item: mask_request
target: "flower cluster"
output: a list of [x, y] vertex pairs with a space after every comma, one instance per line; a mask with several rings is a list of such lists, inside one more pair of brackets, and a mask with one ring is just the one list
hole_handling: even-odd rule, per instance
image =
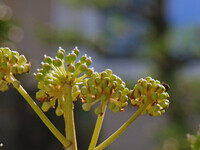
[[193, 150], [199, 150], [200, 148], [200, 127], [199, 125], [199, 130], [198, 130], [196, 135], [187, 134], [187, 139], [190, 144], [190, 145], [192, 149]]
[[160, 81], [152, 79], [151, 77], [147, 77], [144, 79], [140, 79], [138, 80], [138, 84], [135, 85], [134, 89], [130, 91], [130, 96], [131, 102], [133, 106], [141, 107], [145, 104], [147, 104], [148, 105], [143, 113], [144, 113], [147, 111], [150, 116], [159, 116], [164, 113], [166, 108], [168, 108], [169, 104], [169, 99], [168, 101], [169, 95], [166, 91], [166, 88]]
[[109, 109], [110, 109], [114, 112], [117, 112], [125, 110], [124, 109], [128, 104], [128, 96], [129, 92], [128, 88], [125, 87], [125, 82], [124, 82], [117, 76], [113, 74], [111, 70], [108, 69], [103, 72], [99, 73], [93, 73], [91, 77], [86, 80], [85, 81], [81, 89], [81, 96], [82, 100], [84, 103], [82, 106], [83, 110], [88, 111], [90, 110], [91, 106], [100, 101], [101, 104], [95, 109], [95, 113], [97, 114], [101, 114], [102, 113], [102, 109], [103, 103], [108, 103]]
[[[30, 68], [30, 63], [27, 63], [27, 61], [24, 55], [18, 55], [20, 54], [16, 51], [11, 51], [9, 48], [5, 47], [1, 47], [0, 50], [0, 91], [4, 91], [8, 90], [8, 85], [12, 82], [11, 79], [12, 77], [13, 79], [13, 75], [20, 74], [24, 73], [29, 72]], [[14, 87], [16, 84], [16, 86], [20, 84], [16, 81], [15, 80]]]
[[[43, 102], [44, 102], [42, 106], [43, 111], [48, 111], [51, 107], [55, 107], [56, 101], [57, 100], [58, 100], [57, 104], [56, 113], [59, 117], [63, 112], [62, 108], [63, 98], [65, 91], [66, 84], [72, 86], [72, 99], [75, 101], [79, 97], [80, 93], [79, 86], [76, 84], [81, 84], [82, 80], [87, 77], [90, 77], [93, 72], [93, 68], [88, 68], [91, 64], [92, 63], [91, 58], [86, 56], [82, 56], [78, 62], [75, 62], [79, 54], [79, 49], [78, 51], [77, 47], [70, 53], [65, 57], [65, 50], [60, 47], [57, 52], [57, 56], [54, 58], [45, 55], [44, 62], [42, 62], [42, 69], [38, 69], [38, 73], [35, 74], [36, 78], [39, 82], [38, 84], [38, 88], [40, 89], [36, 94], [37, 99]], [[67, 65], [67, 71], [65, 68], [65, 61]]]

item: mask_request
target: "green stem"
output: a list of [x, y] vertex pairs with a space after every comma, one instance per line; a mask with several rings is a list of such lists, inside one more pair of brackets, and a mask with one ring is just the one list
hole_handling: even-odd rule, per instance
[[128, 121], [123, 124], [119, 129], [108, 138], [98, 146], [94, 149], [97, 150], [102, 150], [104, 149], [110, 144], [124, 132], [127, 127], [129, 127], [133, 121], [141, 115], [141, 114], [146, 108], [149, 104], [150, 103], [147, 103], [145, 104], [140, 108], [130, 117]]
[[16, 88], [19, 92], [24, 98], [36, 113], [40, 118], [43, 122], [49, 129], [54, 135], [63, 145], [65, 147], [69, 146], [70, 144], [71, 143], [67, 140], [66, 139], [60, 132], [51, 122], [42, 111], [29, 95], [20, 84], [19, 88]]
[[107, 102], [104, 102], [102, 108], [102, 113], [99, 115], [98, 116], [97, 120], [93, 134], [92, 139], [89, 146], [89, 150], [94, 150], [97, 143], [100, 132], [102, 125], [105, 114], [106, 109], [107, 105]]
[[67, 147], [65, 147], [65, 150], [77, 150], [77, 145], [76, 138], [75, 127], [74, 118], [73, 109], [72, 92], [72, 87], [70, 85], [66, 84], [64, 89], [65, 89], [64, 97], [63, 102], [64, 117], [65, 123], [65, 127], [66, 139], [70, 141], [71, 143], [71, 145]]

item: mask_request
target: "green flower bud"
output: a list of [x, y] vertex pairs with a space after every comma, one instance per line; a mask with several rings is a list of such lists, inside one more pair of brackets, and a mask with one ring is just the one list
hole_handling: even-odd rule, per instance
[[87, 88], [88, 87], [84, 86], [81, 88], [81, 92], [84, 96], [85, 95], [89, 93]]
[[21, 74], [24, 72], [24, 66], [22, 65], [18, 67], [18, 73]]
[[24, 67], [24, 72], [29, 72], [30, 70], [30, 64], [25, 64]]
[[91, 65], [92, 63], [91, 57], [89, 57], [89, 58], [85, 60], [85, 62], [87, 66], [87, 67]]
[[97, 84], [101, 83], [101, 79], [98, 77], [95, 78], [95, 83]]
[[110, 69], [106, 69], [105, 71], [107, 74], [109, 78], [112, 74], [112, 70]]
[[11, 51], [11, 56], [16, 56], [18, 58], [19, 57], [19, 53], [16, 51]]
[[122, 90], [123, 95], [128, 95], [129, 93], [129, 89], [128, 88], [124, 88], [123, 92]]
[[56, 115], [58, 116], [62, 116], [63, 115], [63, 111], [59, 105], [56, 109]]
[[0, 65], [0, 66], [2, 69], [6, 69], [7, 67], [7, 62], [2, 62]]
[[86, 97], [86, 99], [87, 103], [91, 103], [93, 100], [93, 98], [91, 97]]
[[58, 50], [57, 54], [57, 58], [58, 58], [62, 60], [64, 59], [65, 53], [63, 53], [63, 51]]
[[108, 105], [109, 109], [113, 110], [114, 109], [116, 105], [113, 103], [109, 103], [109, 107]]
[[41, 109], [45, 112], [47, 112], [51, 107], [51, 106], [50, 102], [44, 102], [42, 105]]
[[97, 107], [96, 109], [95, 107], [95, 114], [100, 115], [102, 112], [102, 108], [101, 107]]
[[87, 58], [86, 54], [84, 57], [83, 55], [80, 59], [80, 62], [83, 63], [85, 63], [85, 61]]
[[74, 47], [76, 48], [71, 51], [76, 54], [77, 58], [80, 52], [78, 49], [78, 47]]
[[85, 111], [89, 111], [91, 108], [91, 104], [89, 103], [85, 103], [82, 105], [82, 109]]
[[87, 67], [85, 64], [82, 64], [77, 68], [82, 72], [86, 71]]
[[78, 68], [81, 64], [81, 62], [77, 62], [75, 66], [77, 68], [78, 70]]
[[92, 75], [94, 71], [93, 68], [87, 68], [85, 72], [85, 75], [86, 73], [87, 77], [91, 77], [91, 75]]
[[128, 96], [124, 95], [121, 99], [122, 102], [126, 102], [128, 100]]
[[46, 72], [50, 70], [51, 70], [51, 68], [49, 64], [48, 63], [44, 63], [43, 62], [42, 67]]
[[45, 91], [43, 90], [38, 90], [40, 91], [36, 92], [36, 98], [39, 100], [44, 101], [45, 100], [47, 96]]
[[18, 67], [17, 66], [13, 66], [12, 68], [12, 72], [13, 74], [17, 74], [18, 72]]
[[18, 64], [21, 65], [23, 65], [27, 63], [27, 61], [24, 55], [20, 55], [18, 60]]
[[44, 78], [44, 74], [43, 74], [39, 72], [35, 75], [35, 76], [38, 81], [42, 81]]
[[67, 55], [65, 58], [65, 62], [68, 64], [72, 63], [71, 62], [70, 55]]
[[1, 80], [0, 87], [0, 91], [4, 92], [4, 91], [8, 90], [8, 87], [7, 82], [3, 81], [3, 83]]
[[158, 96], [158, 94], [157, 93], [153, 93], [152, 95], [152, 99], [155, 100], [157, 100]]
[[16, 55], [13, 55], [10, 60], [10, 63], [13, 64], [17, 63], [18, 59]]
[[74, 63], [77, 57], [77, 55], [73, 53], [70, 53], [69, 56], [70, 62], [73, 63]]
[[12, 83], [14, 88], [18, 89], [20, 86], [20, 81], [15, 81]]
[[50, 57], [45, 55], [44, 62], [50, 64], [54, 63], [53, 62], [53, 59]]
[[57, 58], [53, 60], [53, 65], [57, 67], [60, 67], [62, 64], [62, 60], [58, 58]]
[[69, 64], [67, 69], [68, 69], [69, 72], [73, 73], [75, 70], [75, 66], [73, 64]]

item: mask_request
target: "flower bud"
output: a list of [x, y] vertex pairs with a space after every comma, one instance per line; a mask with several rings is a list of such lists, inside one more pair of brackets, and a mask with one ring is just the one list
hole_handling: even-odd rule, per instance
[[73, 73], [75, 70], [75, 66], [74, 65], [70, 63], [68, 66], [68, 68], [67, 68], [69, 72]]
[[102, 112], [102, 108], [101, 107], [97, 107], [96, 109], [95, 107], [95, 114], [100, 115]]
[[91, 108], [91, 104], [89, 103], [85, 103], [82, 105], [82, 109], [85, 111], [89, 111]]
[[43, 74], [39, 72], [35, 75], [35, 76], [38, 81], [42, 81], [44, 78], [44, 74]]
[[18, 80], [15, 81], [12, 83], [14, 88], [18, 89], [20, 86], [20, 81], [16, 81]]
[[102, 95], [100, 99], [103, 103], [104, 102], [107, 100], [107, 96], [106, 95]]
[[45, 112], [47, 112], [51, 107], [51, 106], [50, 102], [44, 102], [42, 105], [41, 109]]
[[47, 63], [43, 63], [42, 67], [46, 72], [50, 70], [51, 68], [49, 64]]
[[44, 61], [45, 63], [52, 64], [53, 63], [53, 59], [51, 57], [47, 56], [45, 56]]
[[53, 64], [54, 66], [59, 67], [63, 64], [62, 63], [61, 59], [57, 58], [53, 60]]
[[82, 72], [86, 71], [87, 67], [85, 64], [82, 64], [77, 68]]
[[3, 81], [1, 81], [0, 86], [0, 91], [4, 92], [4, 91], [8, 90], [8, 87], [7, 82]]
[[115, 107], [116, 106], [115, 103], [109, 103], [109, 107], [108, 105], [109, 109], [113, 110]]
[[74, 47], [76, 48], [71, 51], [76, 54], [77, 58], [80, 52], [78, 49], [78, 47]]
[[91, 65], [92, 63], [91, 57], [90, 57], [86, 59], [85, 62], [87, 66], [87, 67]]
[[18, 60], [18, 64], [21, 65], [23, 65], [27, 63], [27, 61], [24, 55], [20, 55]]
[[62, 116], [63, 115], [63, 111], [59, 105], [56, 109], [56, 115], [58, 116]]
[[65, 53], [62, 52], [64, 51], [58, 50], [57, 54], [57, 58], [61, 59], [62, 61], [64, 59]]

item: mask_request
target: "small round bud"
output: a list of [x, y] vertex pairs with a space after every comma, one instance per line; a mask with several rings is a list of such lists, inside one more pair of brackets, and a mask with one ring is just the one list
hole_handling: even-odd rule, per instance
[[87, 55], [85, 55], [81, 57], [80, 60], [81, 63], [85, 63], [86, 58], [87, 60]]
[[6, 69], [7, 67], [7, 62], [2, 62], [0, 65], [0, 66], [2, 69]]
[[90, 56], [89, 58], [85, 60], [86, 65], [89, 66], [92, 64], [92, 61]]
[[42, 67], [46, 72], [50, 70], [51, 70], [51, 68], [49, 64], [47, 63], [43, 63]]
[[47, 56], [45, 56], [44, 61], [45, 63], [52, 64], [53, 60], [51, 57]]
[[88, 76], [86, 77], [90, 77], [93, 73], [95, 71], [91, 68], [87, 68], [85, 72], [85, 74]]
[[62, 116], [63, 115], [63, 111], [59, 105], [56, 109], [56, 115], [58, 116]]
[[84, 96], [85, 95], [89, 93], [87, 88], [88, 87], [84, 86], [81, 88], [81, 92]]
[[120, 107], [119, 106], [115, 106], [115, 108], [111, 110], [113, 110], [113, 112], [118, 113], [116, 112], [120, 112]]
[[113, 103], [109, 103], [109, 107], [108, 105], [109, 109], [113, 110], [114, 109], [116, 105]]
[[7, 82], [4, 81], [0, 83], [0, 91], [4, 92], [4, 91], [8, 90], [8, 87]]
[[39, 72], [35, 75], [35, 76], [38, 81], [42, 81], [44, 78], [44, 74], [43, 74]]
[[81, 65], [81, 62], [77, 62], [75, 65], [76, 69], [77, 68]]
[[18, 89], [20, 86], [20, 81], [15, 81], [12, 83], [14, 88]]
[[82, 109], [85, 111], [89, 111], [91, 108], [91, 104], [89, 103], [85, 103], [82, 105]]
[[76, 54], [77, 58], [80, 52], [78, 49], [78, 47], [74, 47], [76, 48], [71, 51], [74, 52]]
[[72, 53], [70, 53], [69, 58], [71, 63], [74, 63], [77, 57], [76, 54]]
[[85, 64], [82, 64], [77, 68], [82, 72], [86, 71], [87, 67]]
[[27, 61], [24, 55], [20, 55], [18, 60], [18, 64], [21, 65], [23, 65], [27, 63]]
[[91, 97], [86, 97], [86, 99], [87, 103], [91, 103], [93, 100], [93, 98]]
[[62, 63], [61, 59], [57, 58], [53, 60], [53, 65], [57, 66], [55, 67], [59, 67], [63, 64]]
[[69, 64], [67, 69], [68, 69], [69, 72], [73, 73], [75, 70], [75, 66], [73, 64]]
[[102, 112], [102, 108], [101, 107], [97, 107], [96, 109], [95, 107], [95, 114], [100, 115]]
[[62, 61], [64, 59], [65, 53], [61, 52], [63, 51], [58, 50], [57, 54], [57, 58], [61, 59]]
[[50, 102], [44, 102], [42, 105], [41, 109], [45, 112], [47, 112], [51, 107], [51, 106]]
[[18, 67], [18, 73], [21, 74], [24, 72], [24, 66], [22, 65]]

